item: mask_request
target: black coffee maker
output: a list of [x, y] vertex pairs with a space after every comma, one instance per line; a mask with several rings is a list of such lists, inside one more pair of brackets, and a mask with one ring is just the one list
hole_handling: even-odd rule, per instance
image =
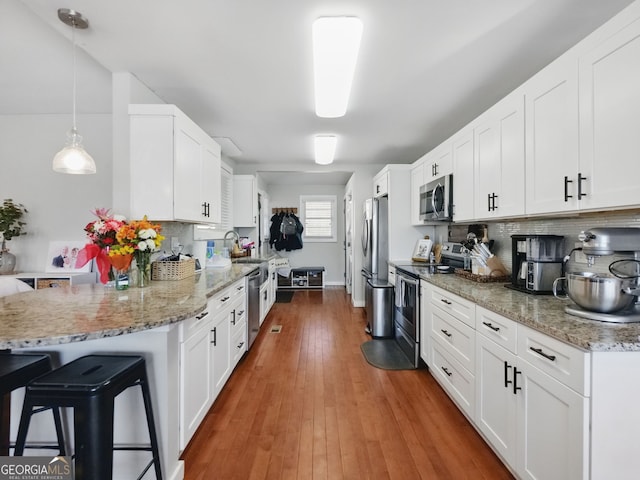
[[555, 279], [562, 276], [564, 252], [564, 237], [555, 235], [532, 235], [512, 235], [512, 275], [511, 284], [506, 285], [507, 287], [528, 293], [537, 294], [552, 294], [552, 286]]

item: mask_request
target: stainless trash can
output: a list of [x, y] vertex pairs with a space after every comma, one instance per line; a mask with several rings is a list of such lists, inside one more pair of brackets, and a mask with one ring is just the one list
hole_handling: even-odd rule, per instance
[[385, 280], [368, 279], [366, 284], [365, 293], [365, 305], [366, 311], [368, 332], [374, 338], [394, 338], [393, 308], [394, 302], [394, 286]]

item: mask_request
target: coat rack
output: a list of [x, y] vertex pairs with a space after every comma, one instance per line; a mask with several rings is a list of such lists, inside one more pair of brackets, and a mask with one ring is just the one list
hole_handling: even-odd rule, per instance
[[298, 211], [298, 208], [294, 207], [282, 207], [278, 208], [272, 208], [272, 214], [276, 214], [276, 215], [281, 213], [288, 214], [286, 213], [297, 215]]

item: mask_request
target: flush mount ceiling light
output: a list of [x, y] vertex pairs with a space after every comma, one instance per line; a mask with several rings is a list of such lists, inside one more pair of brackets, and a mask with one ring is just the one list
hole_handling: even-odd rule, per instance
[[78, 134], [76, 126], [76, 54], [75, 29], [86, 29], [88, 26], [88, 20], [82, 16], [79, 12], [64, 8], [58, 9], [58, 17], [64, 23], [72, 27], [72, 45], [73, 67], [73, 128], [69, 131], [67, 145], [54, 156], [53, 163], [53, 170], [57, 172], [71, 174], [92, 174], [96, 173], [96, 166], [94, 160], [84, 149], [82, 145], [82, 137]]
[[337, 137], [332, 135], [317, 135], [314, 137], [315, 157], [315, 163], [322, 165], [327, 165], [332, 163], [334, 159], [337, 141]]
[[315, 105], [317, 117], [334, 118], [345, 116], [363, 29], [362, 23], [358, 17], [319, 17], [313, 24], [314, 79], [315, 85]]

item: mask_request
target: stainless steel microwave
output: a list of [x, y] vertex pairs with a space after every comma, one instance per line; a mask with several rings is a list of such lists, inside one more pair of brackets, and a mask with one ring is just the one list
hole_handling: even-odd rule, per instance
[[436, 179], [424, 185], [420, 189], [420, 219], [425, 222], [434, 221], [452, 221], [453, 195], [453, 182], [452, 175], [447, 175]]

